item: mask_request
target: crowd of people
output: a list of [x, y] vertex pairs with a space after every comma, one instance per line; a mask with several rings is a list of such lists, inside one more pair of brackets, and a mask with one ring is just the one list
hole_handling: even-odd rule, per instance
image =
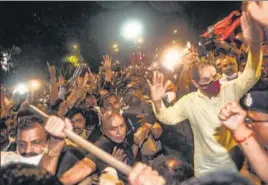
[[[204, 185], [217, 184], [221, 185], [234, 184], [268, 184], [268, 25], [268, 2], [256, 2], [252, 1], [245, 4], [240, 20], [242, 32], [239, 36], [240, 44], [215, 39], [213, 42], [218, 51], [209, 51], [207, 56], [201, 57], [196, 49], [189, 49], [182, 59], [183, 66], [174, 72], [163, 70], [161, 64], [148, 66], [144, 63], [132, 64], [125, 68], [121, 68], [112, 64], [112, 59], [109, 55], [105, 55], [98, 74], [92, 73], [86, 65], [82, 64], [75, 70], [72, 78], [68, 80], [57, 76], [56, 66], [48, 66], [50, 78], [48, 91], [33, 88], [29, 88], [27, 93], [15, 92], [10, 94], [8, 90], [1, 86], [1, 175], [0, 182], [5, 185], [24, 184], [37, 184], [92, 185], [96, 184], [107, 185], [129, 184], [134, 185], [168, 185], [183, 184]], [[190, 125], [193, 150], [193, 156], [184, 156], [184, 151], [178, 151], [179, 155], [167, 149], [168, 142], [164, 128], [167, 125], [176, 125], [185, 122]], [[131, 168], [130, 172], [126, 173], [85, 149], [84, 145], [69, 138], [66, 130], [73, 132], [81, 138], [92, 143], [96, 146]], [[45, 117], [28, 110], [29, 105], [33, 105], [49, 116]]]

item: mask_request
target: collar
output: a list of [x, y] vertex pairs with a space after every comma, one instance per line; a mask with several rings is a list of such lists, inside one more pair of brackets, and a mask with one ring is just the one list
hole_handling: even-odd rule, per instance
[[196, 93], [198, 94], [196, 95], [202, 98], [206, 98], [210, 100], [213, 99], [218, 98], [221, 92], [221, 89], [218, 95], [216, 96], [214, 96], [210, 98], [202, 93], [202, 92], [198, 89]]
[[4, 151], [8, 151], [9, 146], [10, 148], [11, 142], [9, 142], [9, 144], [1, 150]]
[[197, 91], [197, 95], [202, 98], [208, 97], [205, 95], [198, 89]]

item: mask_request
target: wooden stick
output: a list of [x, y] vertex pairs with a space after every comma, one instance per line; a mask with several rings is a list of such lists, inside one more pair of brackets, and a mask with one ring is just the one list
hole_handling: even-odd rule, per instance
[[[132, 168], [132, 167], [122, 162], [115, 158], [111, 155], [103, 150], [96, 146], [92, 143], [84, 139], [72, 131], [65, 129], [63, 130], [64, 134], [70, 139], [81, 146], [83, 148], [89, 152], [96, 156], [105, 162], [109, 164], [113, 167], [117, 169], [121, 172], [127, 175], [131, 172]], [[45, 120], [49, 119], [49, 115], [48, 115], [36, 107], [32, 105], [28, 105], [28, 110], [32, 113], [40, 117]]]

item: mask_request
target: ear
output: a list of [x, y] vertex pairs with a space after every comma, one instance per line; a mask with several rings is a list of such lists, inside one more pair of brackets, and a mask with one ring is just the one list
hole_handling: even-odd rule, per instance
[[199, 86], [195, 80], [191, 79], [191, 80], [193, 84], [196, 88], [199, 88]]

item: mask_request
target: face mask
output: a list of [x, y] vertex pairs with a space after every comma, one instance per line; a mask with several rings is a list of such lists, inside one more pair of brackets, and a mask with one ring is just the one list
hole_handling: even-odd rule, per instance
[[39, 155], [31, 157], [27, 157], [19, 156], [20, 160], [19, 158], [20, 163], [23, 163], [37, 166], [41, 160], [43, 156], [43, 154], [39, 154]]
[[176, 93], [172, 91], [170, 92], [165, 93], [165, 96], [163, 97], [166, 97], [166, 101], [169, 103], [171, 103], [175, 100], [176, 96]]
[[220, 91], [220, 84], [219, 80], [215, 80], [217, 81], [213, 81], [209, 84], [205, 85], [202, 87], [201, 87], [204, 92], [210, 95], [217, 95]]

